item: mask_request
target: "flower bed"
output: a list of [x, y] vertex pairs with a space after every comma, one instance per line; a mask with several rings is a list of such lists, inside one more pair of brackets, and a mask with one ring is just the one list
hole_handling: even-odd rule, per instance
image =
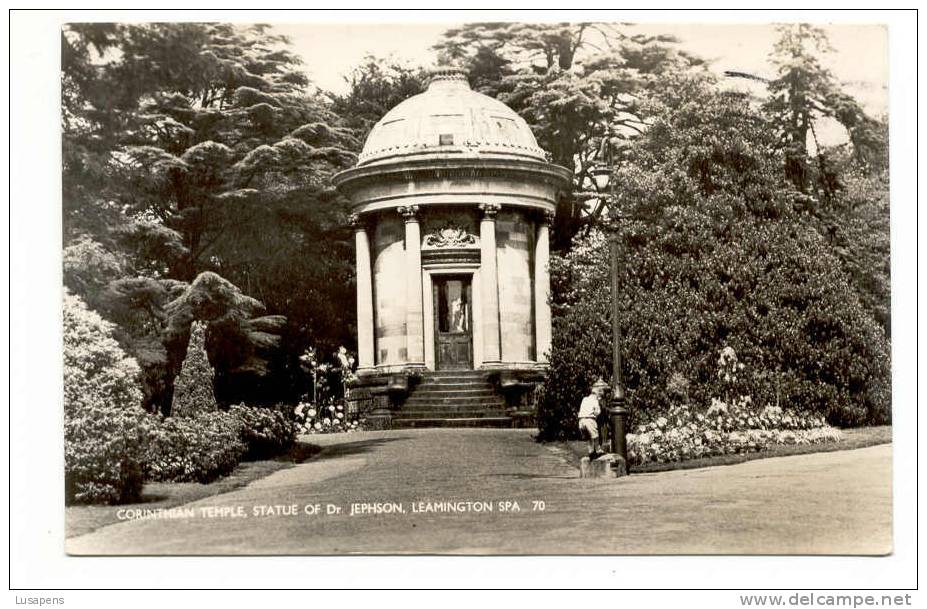
[[331, 433], [352, 433], [363, 428], [364, 419], [349, 417], [346, 413], [343, 401], [338, 401], [330, 404], [318, 405], [304, 402], [297, 405], [294, 410], [298, 432], [308, 434]]
[[840, 441], [842, 435], [838, 429], [826, 425], [823, 417], [774, 406], [755, 408], [750, 397], [742, 397], [729, 405], [718, 399], [713, 399], [711, 405], [703, 412], [689, 406], [672, 407], [667, 415], [659, 417], [647, 424], [638, 426], [633, 433], [627, 435], [629, 459], [632, 464], [679, 461], [711, 456], [759, 451], [773, 445], [796, 444], [815, 444]]

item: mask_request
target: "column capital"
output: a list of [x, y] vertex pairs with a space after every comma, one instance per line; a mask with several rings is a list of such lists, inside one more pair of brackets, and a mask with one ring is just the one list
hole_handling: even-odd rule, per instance
[[397, 212], [404, 217], [406, 222], [417, 222], [417, 215], [419, 211], [419, 205], [409, 205], [407, 206], [400, 206], [396, 208]]
[[481, 203], [478, 207], [483, 213], [484, 219], [494, 219], [497, 214], [501, 210], [501, 205], [498, 203]]
[[554, 220], [556, 215], [554, 211], [547, 210], [542, 213], [540, 220], [541, 223], [549, 226], [553, 225]]
[[353, 213], [348, 216], [348, 221], [351, 227], [356, 230], [360, 230], [364, 228], [365, 222], [359, 214]]

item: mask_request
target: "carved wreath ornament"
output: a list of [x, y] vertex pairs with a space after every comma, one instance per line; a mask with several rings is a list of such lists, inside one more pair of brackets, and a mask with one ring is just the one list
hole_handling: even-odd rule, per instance
[[465, 230], [451, 222], [447, 222], [432, 233], [426, 236], [425, 241], [426, 246], [436, 248], [458, 248], [476, 245], [476, 237]]

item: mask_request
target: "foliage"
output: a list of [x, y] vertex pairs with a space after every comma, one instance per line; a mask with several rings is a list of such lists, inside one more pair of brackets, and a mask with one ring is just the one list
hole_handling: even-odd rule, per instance
[[347, 385], [356, 378], [353, 370], [356, 363], [355, 357], [342, 345], [334, 354], [333, 363], [320, 362], [314, 348], [307, 349], [300, 359], [300, 365], [311, 379], [311, 389], [293, 410], [298, 429], [302, 433], [354, 432], [362, 427], [363, 419], [349, 414], [345, 407], [348, 395]]
[[147, 414], [141, 409], [142, 394], [138, 383], [139, 367], [132, 358], [126, 356], [112, 336], [113, 326], [85, 306], [80, 298], [66, 291], [64, 305], [65, 473], [67, 502], [121, 503], [138, 500], [144, 479], [207, 482], [231, 472], [242, 458], [262, 458], [282, 452], [292, 444], [295, 434], [294, 422], [281, 411], [235, 406], [228, 412], [217, 411], [211, 387], [210, 371], [204, 348], [203, 324], [195, 324], [184, 371], [178, 384], [177, 416], [167, 418]]
[[150, 437], [147, 458], [148, 477], [153, 480], [182, 482], [191, 481], [206, 483], [231, 473], [242, 460], [270, 458], [284, 452], [291, 447], [295, 439], [295, 426], [291, 418], [282, 409], [249, 407], [244, 405], [234, 405], [228, 411], [198, 412], [189, 417], [150, 417], [156, 422], [149, 426]]
[[347, 126], [355, 132], [359, 144], [376, 122], [391, 109], [406, 99], [423, 91], [424, 75], [421, 70], [409, 66], [392, 57], [382, 58], [367, 55], [360, 64], [354, 67], [344, 78], [348, 88], [347, 93], [334, 96], [333, 111], [344, 119]]
[[[596, 23], [566, 23], [536, 24], [510, 23], [473, 23], [448, 30], [437, 47], [447, 59], [464, 63], [470, 70], [472, 79], [482, 92], [495, 96], [523, 116], [531, 126], [540, 146], [550, 153], [552, 161], [574, 171], [574, 191], [591, 189], [593, 167], [602, 161], [599, 154], [605, 140], [621, 145], [638, 137], [644, 132], [653, 115], [647, 100], [654, 92], [668, 87], [666, 80], [672, 75], [701, 69], [702, 61], [678, 49], [674, 37], [635, 34], [632, 26]], [[558, 205], [553, 238], [554, 249], [568, 249], [575, 234], [596, 222], [605, 209], [603, 204], [587, 207], [587, 201], [574, 199], [568, 194]]]
[[296, 433], [296, 425], [292, 416], [288, 415], [289, 408], [259, 408], [251, 407], [242, 404], [232, 406], [228, 413], [239, 420], [240, 426], [240, 440], [248, 447], [244, 459], [253, 460], [271, 457], [283, 453], [294, 444]]
[[142, 395], [138, 385], [138, 365], [122, 351], [112, 336], [112, 326], [86, 307], [80, 298], [66, 291], [64, 298], [64, 425], [66, 502], [100, 502], [113, 503], [135, 500], [139, 495], [143, 483], [144, 431], [145, 412], [140, 407]]
[[735, 400], [728, 403], [715, 399], [707, 409], [696, 409], [686, 405], [673, 407], [666, 414], [645, 425], [638, 425], [635, 432], [627, 435], [629, 459], [634, 464], [677, 461], [727, 454], [759, 451], [778, 444], [813, 444], [840, 441], [840, 431], [825, 425], [823, 419], [817, 416], [769, 405], [761, 409], [755, 408], [748, 397]]
[[[785, 24], [777, 27], [780, 36], [769, 59], [777, 69], [777, 77], [769, 82], [769, 97], [764, 104], [764, 111], [774, 119], [784, 159], [785, 175], [799, 191], [817, 193], [826, 205], [832, 203], [844, 186], [827, 153], [822, 148], [817, 135], [816, 124], [820, 118], [834, 118], [845, 127], [857, 161], [861, 163], [885, 167], [888, 141], [883, 137], [884, 125], [865, 114], [859, 103], [842, 91], [834, 76], [821, 63], [820, 58], [833, 50], [823, 29], [807, 24]], [[814, 164], [808, 148], [809, 135], [815, 147]]]
[[159, 415], [151, 415], [158, 422], [151, 426], [146, 463], [148, 479], [158, 481], [193, 482], [207, 483], [232, 472], [247, 452], [248, 448], [241, 437], [241, 423], [238, 418], [226, 412], [198, 413], [191, 417], [169, 417], [163, 418]]
[[844, 188], [834, 207], [818, 211], [812, 223], [828, 242], [848, 277], [863, 306], [883, 328], [887, 335], [891, 335], [890, 220], [889, 177], [887, 168], [874, 170], [860, 166], [853, 159], [850, 150], [832, 151], [830, 157], [841, 178]]
[[[889, 420], [890, 384], [889, 348], [883, 332], [865, 312], [821, 238], [813, 230], [778, 221], [762, 225], [744, 222], [723, 227], [727, 237], [720, 242], [705, 216], [676, 217], [687, 222], [670, 231], [652, 230], [641, 244], [631, 240], [644, 229], [638, 224], [621, 232], [637, 263], [619, 272], [625, 379], [632, 411], [638, 416], [667, 409], [667, 384], [677, 372], [691, 382], [690, 396], [698, 404], [727, 390], [714, 373], [711, 356], [725, 345], [734, 345], [752, 371], [749, 381], [764, 404], [791, 403], [797, 408], [825, 415], [832, 424], [851, 425]], [[611, 338], [606, 249], [600, 237], [588, 250], [580, 245], [569, 260], [553, 262], [561, 269], [569, 264], [574, 286], [560, 315], [555, 318], [550, 378], [540, 413], [542, 432], [555, 435], [572, 428], [576, 405], [595, 377], [609, 375]], [[588, 255], [587, 267], [577, 259]]]
[[[733, 94], [718, 94], [698, 84], [677, 100], [669, 99], [649, 130], [627, 153], [628, 165], [617, 174], [616, 200], [625, 217], [613, 225], [621, 254], [618, 273], [620, 321], [623, 333], [624, 376], [634, 417], [667, 411], [667, 382], [678, 373], [690, 382], [689, 397], [698, 405], [723, 394], [713, 366], [724, 346], [732, 346], [749, 368], [755, 399], [763, 405], [783, 403], [824, 416], [833, 424], [882, 423], [890, 418], [890, 364], [887, 337], [861, 304], [832, 249], [814, 225], [803, 221], [802, 203], [777, 169], [779, 159], [762, 120], [755, 116], [746, 99]], [[607, 246], [602, 235], [590, 233], [566, 256], [552, 256], [551, 266], [555, 316], [551, 373], [539, 413], [542, 437], [573, 433], [576, 405], [594, 378], [609, 375], [611, 343]]]
[[205, 324], [196, 321], [192, 326], [187, 353], [182, 365], [180, 373], [176, 379], [172, 405], [170, 414], [175, 417], [194, 417], [200, 414], [214, 413], [218, 408], [213, 387], [215, 373], [209, 362], [205, 347]]
[[[575, 170], [574, 191], [592, 190], [592, 168], [605, 160], [613, 169], [614, 192], [562, 199], [558, 205], [552, 266], [555, 324], [553, 368], [559, 380], [542, 391], [542, 429], [553, 436], [574, 429], [572, 410], [590, 378], [608, 375], [610, 329], [604, 244], [598, 230], [616, 227], [623, 258], [619, 277], [626, 350], [625, 372], [635, 417], [644, 421], [683, 401], [702, 406], [725, 391], [712, 367], [723, 347], [736, 348], [758, 404], [788, 403], [842, 424], [888, 420], [890, 307], [887, 122], [867, 116], [821, 65], [829, 44], [820, 30], [806, 25], [783, 26], [771, 59], [777, 71], [764, 102], [720, 91], [701, 60], [684, 52], [672, 37], [639, 35], [631, 24], [475, 23], [449, 29], [437, 47], [444, 57], [467, 65], [474, 88], [500, 99], [525, 117], [554, 162]], [[140, 366], [145, 409], [168, 414], [194, 321], [206, 322], [206, 353], [216, 372], [215, 395], [219, 404], [294, 402], [311, 392], [312, 430], [343, 396], [344, 364], [315, 362], [309, 375], [301, 358], [311, 346], [326, 354], [355, 339], [352, 248], [345, 201], [330, 189], [331, 174], [353, 163], [367, 129], [391, 107], [422, 89], [418, 68], [368, 56], [348, 77], [348, 94], [328, 95], [311, 87], [287, 41], [265, 26], [187, 23], [179, 24], [69, 24], [62, 29], [64, 284], [112, 325], [107, 332]], [[850, 143], [827, 150], [814, 141], [816, 122], [826, 118], [845, 125]], [[193, 446], [201, 471], [222, 471], [237, 449], [218, 457], [209, 443]], [[191, 419], [175, 435], [195, 429]]]
[[142, 395], [138, 385], [139, 366], [132, 358], [127, 356], [112, 337], [113, 326], [94, 312], [89, 310], [80, 298], [71, 294], [66, 289], [64, 297], [63, 330], [64, 351], [64, 396], [66, 409], [102, 405], [129, 410], [140, 405]]
[[[62, 31], [63, 178], [65, 246], [75, 255], [66, 260], [66, 283], [118, 326], [117, 339], [143, 366], [148, 408], [167, 412], [190, 330], [166, 308], [185, 291], [241, 286], [250, 294], [260, 295], [274, 317], [250, 320], [236, 313], [228, 324], [224, 312], [198, 319], [209, 321], [211, 342], [233, 352], [227, 360], [216, 358], [219, 393], [233, 401], [236, 387], [287, 371], [308, 340], [336, 328], [334, 344], [350, 329], [344, 310], [321, 296], [321, 285], [344, 285], [343, 298], [350, 298], [350, 235], [344, 224], [345, 211], [328, 184], [329, 175], [353, 162], [357, 140], [330, 111], [328, 101], [311, 88], [285, 38], [272, 34], [267, 26], [191, 23], [69, 24]], [[290, 357], [276, 353], [270, 366], [267, 334], [277, 334], [276, 347], [290, 348]], [[295, 272], [310, 287], [294, 296], [292, 278]], [[208, 286], [195, 285], [204, 272], [210, 272]]]

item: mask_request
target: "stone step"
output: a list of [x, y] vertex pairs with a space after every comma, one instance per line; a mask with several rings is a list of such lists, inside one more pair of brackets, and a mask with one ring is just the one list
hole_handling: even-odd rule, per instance
[[414, 388], [410, 391], [410, 395], [423, 392], [437, 392], [444, 393], [467, 392], [485, 391], [494, 392], [495, 390], [492, 386], [480, 384], [473, 384], [469, 385], [420, 385]]
[[432, 402], [408, 403], [404, 404], [399, 408], [398, 412], [441, 411], [453, 412], [464, 410], [505, 410], [506, 406], [503, 401], [488, 401], [484, 402], [456, 402], [439, 404]]
[[484, 379], [488, 379], [492, 374], [491, 372], [481, 371], [476, 371], [458, 370], [460, 371], [426, 372], [421, 374], [419, 378], [426, 379], [459, 379], [463, 380]]
[[396, 429], [409, 428], [448, 427], [502, 427], [506, 428], [512, 426], [512, 419], [506, 416], [492, 416], [488, 417], [462, 418], [404, 418], [398, 417], [392, 419], [391, 426]]
[[490, 387], [472, 386], [439, 388], [431, 387], [423, 387], [421, 386], [416, 388], [410, 393], [410, 397], [445, 397], [458, 395], [464, 397], [492, 396], [497, 393]]
[[409, 397], [403, 404], [403, 406], [435, 406], [440, 407], [446, 405], [492, 405], [503, 404], [504, 400], [497, 396], [478, 396], [474, 397], [446, 397], [442, 398], [424, 397]]
[[413, 411], [401, 410], [396, 413], [395, 418], [422, 419], [442, 418], [451, 419], [488, 418], [508, 417], [506, 413], [503, 409], [466, 409], [450, 411], [441, 409], [431, 409], [429, 410]]

